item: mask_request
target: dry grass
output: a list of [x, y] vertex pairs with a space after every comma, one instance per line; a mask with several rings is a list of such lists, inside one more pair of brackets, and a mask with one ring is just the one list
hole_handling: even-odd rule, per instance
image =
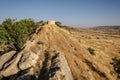
[[[80, 80], [84, 79], [89, 80], [89, 79], [96, 80], [105, 80], [105, 78], [101, 77], [99, 74], [101, 74], [106, 77], [110, 80], [115, 80], [116, 76], [117, 75], [111, 75], [110, 72], [114, 70], [113, 69], [112, 65], [110, 65], [111, 59], [116, 56], [120, 56], [119, 51], [120, 53], [120, 35], [113, 35], [105, 34], [101, 32], [91, 31], [93, 30], [79, 29], [71, 29], [68, 31], [64, 29], [58, 27], [54, 25], [46, 25], [48, 24], [44, 25], [41, 31], [36, 35], [34, 37], [36, 41], [40, 41], [38, 40], [44, 41], [44, 46], [43, 44], [42, 51], [40, 56], [40, 60], [44, 60], [45, 57], [44, 56], [45, 51], [48, 51], [50, 56], [52, 56], [54, 53], [54, 51], [58, 51], [63, 52], [67, 60], [73, 75], [75, 80]], [[97, 72], [103, 72], [98, 74], [94, 71], [83, 61], [86, 59], [90, 61], [90, 62], [96, 66], [99, 71]], [[97, 56], [91, 56], [88, 51], [88, 47], [91, 47], [95, 49], [95, 55]], [[31, 51], [35, 52], [39, 49], [37, 43], [31, 47]], [[102, 74], [103, 73], [105, 74]]]

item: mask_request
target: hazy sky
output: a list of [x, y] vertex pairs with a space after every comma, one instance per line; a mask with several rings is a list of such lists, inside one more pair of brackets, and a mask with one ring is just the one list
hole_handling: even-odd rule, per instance
[[37, 21], [41, 20], [45, 20], [46, 21], [50, 19], [60, 21], [64, 24], [66, 25], [79, 26], [91, 26], [108, 25], [120, 25], [120, 0], [0, 0], [0, 22], [1, 22], [7, 18], [17, 18], [19, 21], [19, 19], [28, 18], [32, 18]]

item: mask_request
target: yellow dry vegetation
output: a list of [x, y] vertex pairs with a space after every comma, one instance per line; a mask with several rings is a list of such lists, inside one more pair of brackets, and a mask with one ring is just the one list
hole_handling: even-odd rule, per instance
[[[44, 59], [45, 57], [44, 53], [47, 51], [48, 51], [49, 56], [52, 56], [56, 50], [57, 51], [63, 52], [68, 62], [70, 68], [72, 72], [73, 76], [75, 80], [111, 80], [115, 80], [117, 76], [115, 75], [117, 74], [111, 74], [111, 73], [113, 70], [114, 72], [113, 67], [110, 63], [111, 62], [113, 57], [118, 56], [120, 56], [120, 35], [113, 35], [105, 34], [101, 32], [98, 32], [90, 30], [84, 29], [72, 30], [67, 30], [63, 28], [61, 28], [53, 24], [50, 25], [46, 24], [45, 24], [40, 31], [32, 36], [31, 41], [35, 40], [36, 41], [36, 44], [31, 47], [30, 50], [34, 52], [36, 52], [39, 48], [39, 44], [37, 44], [37, 42], [41, 41], [45, 42], [42, 45], [42, 49], [39, 61]], [[95, 51], [95, 55], [90, 55], [88, 49], [89, 47], [93, 48]]]

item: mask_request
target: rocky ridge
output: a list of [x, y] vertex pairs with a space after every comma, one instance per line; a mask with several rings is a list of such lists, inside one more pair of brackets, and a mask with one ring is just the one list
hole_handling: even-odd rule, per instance
[[116, 75], [111, 75], [110, 73], [113, 69], [112, 70], [111, 65], [108, 66], [104, 64], [93, 56], [89, 54], [88, 50], [84, 46], [80, 44], [76, 38], [74, 38], [70, 32], [55, 25], [55, 21], [49, 21], [48, 24], [40, 25], [39, 26], [36, 30], [35, 33], [30, 36], [23, 48], [20, 52], [12, 51], [9, 52], [1, 55], [0, 58], [0, 75], [2, 79], [3, 80], [112, 80], [116, 78]]
[[[67, 61], [63, 53], [59, 52], [55, 52], [54, 51], [53, 56], [52, 56], [49, 55], [50, 58], [51, 57], [51, 62], [49, 59], [49, 64], [47, 59], [49, 57], [47, 56], [45, 55], [49, 53], [45, 53], [47, 52], [46, 51], [42, 51], [43, 46], [42, 42], [38, 41], [39, 38], [36, 37], [40, 37], [35, 35], [37, 34], [33, 34], [31, 39], [27, 41], [27, 42], [24, 46], [23, 50], [19, 51], [21, 52], [11, 51], [0, 56], [0, 74], [3, 78], [3, 80], [5, 79], [12, 80], [33, 80], [33, 77], [30, 75], [34, 75], [34, 79], [36, 80], [41, 78], [41, 80], [46, 79], [48, 79], [48, 76], [50, 80], [57, 79], [61, 80], [63, 78], [65, 80], [73, 80], [72, 74], [67, 62]], [[41, 54], [44, 55], [43, 58], [44, 59], [40, 60], [39, 61]], [[49, 25], [55, 24], [53, 22], [53, 21], [49, 21]], [[47, 70], [47, 68], [49, 65], [49, 69], [48, 72], [44, 72], [44, 70]], [[40, 29], [42, 28], [40, 25]], [[38, 32], [36, 29], [36, 33]], [[35, 39], [32, 38], [35, 37]], [[41, 67], [39, 67], [40, 65]], [[35, 69], [36, 67], [36, 71]], [[41, 70], [39, 69], [41, 68]], [[42, 77], [41, 75], [42, 73]], [[49, 75], [46, 75], [47, 74]], [[43, 53], [44, 52], [44, 54]]]

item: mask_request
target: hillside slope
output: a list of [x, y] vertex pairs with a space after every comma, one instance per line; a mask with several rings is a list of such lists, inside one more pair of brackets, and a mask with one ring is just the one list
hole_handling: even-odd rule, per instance
[[[11, 51], [0, 56], [0, 76], [1, 76], [3, 80], [115, 80], [117, 76], [115, 73], [110, 72], [114, 72], [113, 67], [113, 66], [109, 63], [113, 61], [111, 59], [115, 56], [119, 56], [120, 54], [114, 53], [111, 53], [113, 52], [116, 52], [120, 49], [120, 45], [117, 45], [115, 43], [110, 40], [106, 40], [102, 39], [99, 40], [94, 38], [96, 35], [94, 37], [92, 36], [94, 33], [90, 31], [85, 30], [79, 31], [69, 31], [59, 27], [58, 26], [54, 24], [54, 22], [51, 23], [47, 22], [49, 23], [38, 27], [34, 34], [31, 35], [24, 47], [20, 52], [12, 51]], [[95, 55], [91, 55], [88, 50], [89, 46], [95, 49]], [[111, 51], [112, 51], [110, 54], [108, 51], [107, 53], [108, 46]], [[116, 47], [116, 49], [111, 47], [113, 44], [117, 46]], [[106, 45], [104, 43], [105, 41]]]

